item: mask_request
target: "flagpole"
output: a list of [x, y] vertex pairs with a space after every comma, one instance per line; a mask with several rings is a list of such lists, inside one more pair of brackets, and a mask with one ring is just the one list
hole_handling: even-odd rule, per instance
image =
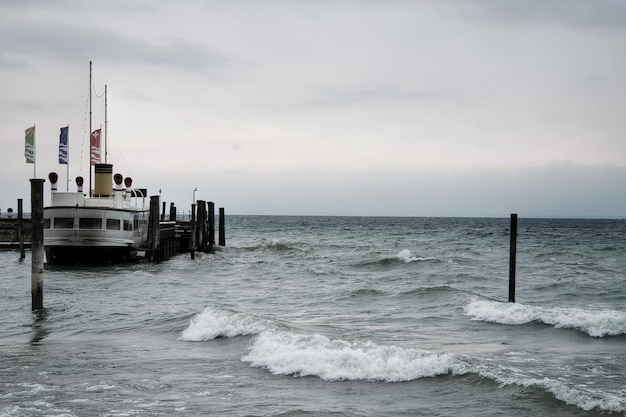
[[37, 178], [36, 173], [36, 124], [34, 124], [33, 127], [33, 158], [34, 174], [33, 179]]
[[105, 83], [105, 90], [104, 94], [105, 104], [105, 117], [104, 138], [104, 144], [105, 164], [109, 163], [108, 162], [108, 154], [107, 137], [108, 133], [107, 114], [107, 86]]
[[69, 173], [69, 154], [70, 156], [69, 147], [69, 123], [67, 126], [67, 148], [66, 157], [67, 155], [66, 162], [67, 162], [66, 167], [66, 191], [69, 192], [69, 184], [70, 180]]
[[91, 156], [91, 145], [92, 123], [92, 61], [90, 61], [89, 74], [89, 143], [90, 145], [89, 160], [90, 179], [89, 184], [89, 197], [92, 197], [92, 179]]

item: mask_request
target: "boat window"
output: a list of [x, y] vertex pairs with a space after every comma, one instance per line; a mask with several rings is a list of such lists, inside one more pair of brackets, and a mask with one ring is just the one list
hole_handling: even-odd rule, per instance
[[102, 229], [102, 218], [80, 218], [79, 221], [79, 228], [82, 229]]
[[124, 220], [124, 230], [127, 231], [133, 231], [132, 222], [128, 220]]
[[44, 219], [44, 229], [50, 229], [51, 225], [51, 220], [49, 218], [45, 218], [47, 219]]
[[72, 229], [74, 226], [74, 219], [70, 217], [71, 218], [54, 218], [54, 222], [53, 222], [55, 230], [56, 229]]
[[120, 230], [120, 225], [121, 223], [119, 219], [107, 219], [107, 221], [106, 226], [107, 230]]

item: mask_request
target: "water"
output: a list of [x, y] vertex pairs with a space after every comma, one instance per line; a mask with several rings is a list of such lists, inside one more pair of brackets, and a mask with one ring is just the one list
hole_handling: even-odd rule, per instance
[[595, 416], [626, 416], [626, 220], [559, 220], [519, 219], [517, 304], [508, 303], [509, 220], [501, 219], [230, 216], [227, 220], [227, 246], [211, 255], [181, 255], [165, 263], [46, 269], [44, 280], [44, 312], [30, 312], [30, 253], [22, 264], [17, 252], [0, 252], [0, 416], [149, 416], [168, 415], [293, 416]]

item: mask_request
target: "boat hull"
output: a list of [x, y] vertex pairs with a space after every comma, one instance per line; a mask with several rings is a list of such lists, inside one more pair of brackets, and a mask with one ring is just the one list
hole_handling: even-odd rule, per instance
[[48, 264], [57, 265], [86, 264], [99, 264], [118, 263], [132, 261], [138, 259], [138, 253], [137, 249], [130, 247], [108, 246], [49, 246], [45, 247], [46, 259]]

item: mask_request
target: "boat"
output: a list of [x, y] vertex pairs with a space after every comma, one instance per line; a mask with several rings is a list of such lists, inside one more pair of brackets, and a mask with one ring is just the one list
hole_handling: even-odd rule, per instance
[[[60, 192], [57, 187], [58, 175], [52, 171], [48, 177], [51, 188], [51, 205], [43, 208], [44, 216], [44, 247], [47, 264], [90, 264], [117, 263], [136, 259], [139, 252], [145, 248], [148, 234], [149, 209], [146, 205], [146, 189], [133, 188], [131, 177], [124, 178], [120, 173], [113, 174], [113, 165], [106, 162], [101, 163], [99, 145], [94, 149], [93, 134], [99, 135], [100, 130], [93, 131], [91, 124], [91, 61], [90, 63], [89, 126], [92, 146], [89, 185], [87, 193], [83, 189], [84, 180], [81, 175], [76, 178], [77, 191]], [[94, 186], [92, 190], [92, 166], [94, 175]], [[104, 144], [106, 157], [106, 138]]]

